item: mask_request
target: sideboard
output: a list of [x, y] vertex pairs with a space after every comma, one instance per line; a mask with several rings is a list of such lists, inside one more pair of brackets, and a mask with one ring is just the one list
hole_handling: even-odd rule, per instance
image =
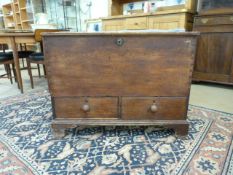
[[197, 52], [193, 77], [193, 81], [199, 81], [212, 82], [216, 83], [233, 85], [233, 13], [229, 14], [221, 14], [203, 15], [199, 15], [195, 17], [194, 26], [194, 31], [198, 31], [201, 32], [199, 39], [198, 38]]
[[128, 30], [143, 30], [147, 29], [164, 30], [169, 30], [180, 29], [186, 31], [190, 31], [192, 30], [193, 22], [193, 14], [191, 13], [179, 10], [173, 10], [175, 11], [166, 12], [160, 11], [162, 12], [148, 13], [144, 14], [124, 15], [115, 16], [104, 18], [102, 18], [102, 30], [105, 31], [109, 31]]

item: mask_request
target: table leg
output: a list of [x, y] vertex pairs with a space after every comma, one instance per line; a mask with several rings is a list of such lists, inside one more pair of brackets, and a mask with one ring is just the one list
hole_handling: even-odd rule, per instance
[[11, 37], [11, 44], [13, 52], [14, 62], [16, 71], [16, 75], [18, 84], [21, 91], [22, 94], [23, 92], [23, 87], [21, 74], [20, 69], [20, 67], [18, 55], [17, 46], [15, 40], [15, 38], [13, 37]]

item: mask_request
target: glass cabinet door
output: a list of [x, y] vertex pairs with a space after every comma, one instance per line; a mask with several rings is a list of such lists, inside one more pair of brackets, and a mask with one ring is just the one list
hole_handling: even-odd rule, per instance
[[71, 31], [79, 31], [78, 20], [79, 20], [77, 10], [77, 0], [68, 0], [70, 1], [64, 0], [45, 0], [46, 4], [46, 11], [48, 15], [50, 23], [52, 23], [56, 24], [59, 29], [67, 29]]
[[[233, 0], [199, 0], [198, 8], [198, 12], [201, 13], [203, 12], [204, 13], [209, 11], [214, 12], [215, 9], [216, 11], [222, 9], [231, 9], [232, 14], [233, 12]], [[229, 11], [225, 11], [225, 13], [227, 12]]]

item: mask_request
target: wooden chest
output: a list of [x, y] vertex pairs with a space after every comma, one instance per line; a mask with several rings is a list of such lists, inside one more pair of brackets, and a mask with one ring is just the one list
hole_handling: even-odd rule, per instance
[[65, 128], [71, 128], [80, 125], [162, 125], [166, 127], [174, 128], [178, 135], [185, 135], [188, 131], [188, 124], [186, 120], [191, 79], [196, 46], [197, 33], [91, 33], [63, 33], [47, 33], [43, 34], [44, 51], [50, 92], [52, 97], [52, 104], [54, 112], [54, 119], [52, 123], [52, 127], [57, 135], [64, 135]]

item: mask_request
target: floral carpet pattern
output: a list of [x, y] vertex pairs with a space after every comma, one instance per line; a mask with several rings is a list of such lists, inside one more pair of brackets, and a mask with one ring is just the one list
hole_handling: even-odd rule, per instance
[[159, 127], [84, 127], [80, 126], [74, 129], [70, 129], [66, 137], [60, 140], [54, 139], [51, 133], [50, 125], [52, 118], [52, 111], [50, 97], [48, 92], [44, 91], [26, 95], [15, 97], [0, 101], [0, 175], [8, 175], [12, 174], [25, 175], [29, 175], [33, 174], [40, 175], [127, 175], [168, 175], [172, 174], [176, 175], [181, 174], [219, 174], [233, 175], [233, 115], [199, 107], [189, 106], [188, 121], [190, 124], [190, 128], [188, 136], [184, 138], [176, 137], [173, 130], [166, 129]]

